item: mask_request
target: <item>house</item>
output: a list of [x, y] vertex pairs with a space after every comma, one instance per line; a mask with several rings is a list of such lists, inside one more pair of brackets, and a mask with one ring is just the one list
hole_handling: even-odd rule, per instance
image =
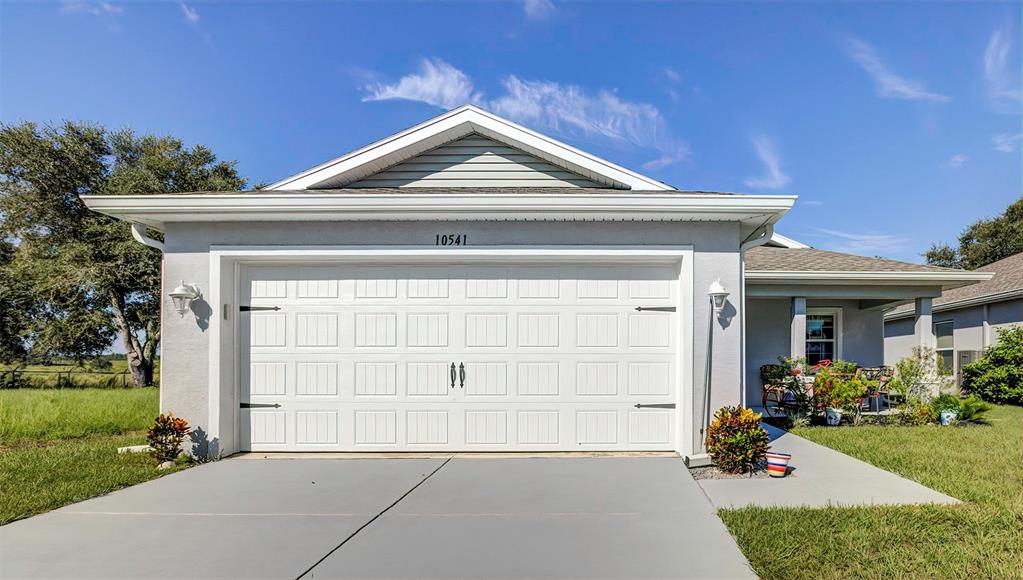
[[[131, 222], [137, 238], [165, 252], [160, 405], [200, 427], [220, 451], [672, 450], [686, 456], [699, 456], [705, 417], [720, 406], [760, 402], [756, 367], [783, 354], [843, 357], [881, 364], [882, 308], [911, 299], [924, 306], [943, 292], [991, 276], [814, 250], [773, 234], [773, 227], [794, 204], [796, 197], [683, 191], [467, 105], [259, 190], [83, 198], [91, 209]], [[928, 305], [918, 317], [916, 342], [932, 341]], [[149, 229], [163, 232], [163, 244], [148, 236]]]
[[[932, 302], [932, 325], [936, 339], [933, 345], [945, 366], [959, 376], [963, 366], [977, 359], [986, 348], [997, 341], [996, 329], [1023, 322], [1023, 252], [979, 268], [975, 271], [994, 274], [991, 279], [972, 285], [951, 290]], [[892, 365], [900, 359], [910, 355], [914, 344], [913, 329], [914, 307], [908, 305], [898, 307], [886, 313], [884, 343], [886, 364]]]

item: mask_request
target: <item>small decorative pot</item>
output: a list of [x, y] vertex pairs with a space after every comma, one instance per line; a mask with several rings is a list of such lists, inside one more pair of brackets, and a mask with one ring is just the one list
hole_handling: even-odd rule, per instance
[[791, 454], [775, 452], [766, 452], [768, 474], [772, 477], [781, 478], [786, 477], [788, 464], [791, 458]]
[[842, 410], [835, 408], [830, 408], [830, 407], [826, 409], [826, 421], [827, 425], [832, 426], [836, 426], [840, 425], [842, 418], [843, 414]]
[[940, 424], [944, 426], [948, 426], [955, 422], [958, 416], [958, 412], [953, 410], [945, 410], [940, 412], [939, 418]]

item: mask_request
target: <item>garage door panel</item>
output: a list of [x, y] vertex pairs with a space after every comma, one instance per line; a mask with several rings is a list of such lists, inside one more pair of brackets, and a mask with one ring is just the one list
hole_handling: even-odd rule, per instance
[[[602, 265], [476, 267], [316, 265], [246, 267], [241, 301], [257, 307], [278, 307], [280, 311], [252, 311], [240, 316], [239, 331], [248, 341], [241, 354], [242, 401], [277, 407], [242, 409], [241, 424], [245, 448], [264, 451], [307, 450], [477, 450], [482, 451], [671, 449], [677, 415], [671, 408], [636, 408], [636, 403], [666, 405], [676, 402], [677, 315], [671, 311], [636, 311], [637, 306], [666, 308], [677, 304], [677, 267]], [[451, 381], [451, 363], [455, 363], [455, 386]]]

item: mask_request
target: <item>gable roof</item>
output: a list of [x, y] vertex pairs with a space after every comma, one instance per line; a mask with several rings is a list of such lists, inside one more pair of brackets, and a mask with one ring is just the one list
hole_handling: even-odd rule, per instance
[[472, 105], [465, 105], [391, 136], [305, 171], [272, 184], [264, 189], [274, 191], [345, 188], [362, 181], [373, 175], [459, 139], [476, 134], [538, 159], [540, 163], [545, 163], [607, 188], [630, 190], [674, 191], [673, 187], [577, 149], [566, 144], [530, 130]]
[[[975, 272], [994, 273], [991, 279], [972, 285], [944, 292], [941, 297], [934, 299], [933, 306], [935, 311], [951, 310], [964, 307], [1010, 299], [1023, 296], [1023, 253], [1019, 253], [976, 269]], [[885, 319], [895, 319], [912, 315], [914, 311], [913, 305], [903, 305], [887, 313]]]

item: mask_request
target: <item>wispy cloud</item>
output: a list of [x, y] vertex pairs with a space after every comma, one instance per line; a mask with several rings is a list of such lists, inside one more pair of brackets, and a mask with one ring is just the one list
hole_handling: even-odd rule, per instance
[[186, 4], [185, 2], [181, 1], [179, 5], [182, 12], [183, 16], [187, 22], [194, 25], [199, 23], [200, 17], [197, 11]]
[[95, 16], [110, 15], [117, 15], [123, 13], [123, 7], [104, 1], [80, 0], [62, 0], [58, 11], [62, 14], [86, 14]]
[[686, 159], [689, 154], [688, 145], [672, 136], [660, 111], [650, 104], [627, 101], [611, 91], [604, 90], [591, 94], [577, 86], [548, 81], [526, 80], [510, 75], [501, 82], [507, 94], [486, 103], [496, 113], [533, 125], [546, 128], [562, 134], [580, 134], [587, 137], [600, 137], [658, 151], [660, 156], [643, 164], [647, 168], [656, 168], [674, 164]]
[[858, 254], [879, 255], [896, 255], [906, 250], [913, 241], [912, 238], [902, 235], [897, 235], [869, 232], [858, 232], [852, 233], [832, 229], [813, 227], [814, 232], [807, 235], [824, 240], [818, 246], [829, 250]]
[[1003, 133], [996, 135], [992, 138], [993, 148], [998, 151], [1008, 153], [1014, 153], [1020, 150], [1021, 144], [1023, 144], [1023, 133], [1011, 134]]
[[753, 137], [752, 143], [757, 154], [765, 169], [765, 176], [744, 179], [744, 184], [748, 187], [756, 189], [780, 189], [788, 185], [791, 181], [790, 177], [781, 170], [780, 163], [780, 157], [770, 140], [764, 135]]
[[876, 91], [879, 96], [904, 100], [946, 102], [952, 100], [948, 96], [928, 91], [925, 84], [921, 81], [906, 78], [897, 74], [880, 57], [874, 47], [858, 39], [850, 38], [846, 44], [847, 54], [871, 76], [876, 86]]
[[477, 104], [513, 120], [562, 135], [601, 139], [657, 152], [657, 157], [643, 164], [647, 168], [657, 168], [684, 161], [690, 155], [687, 143], [672, 134], [659, 109], [649, 104], [624, 100], [613, 91], [603, 90], [592, 93], [574, 85], [567, 85], [551, 81], [522, 79], [511, 74], [500, 82], [505, 93], [493, 99], [485, 99], [482, 92], [477, 91], [468, 75], [439, 58], [423, 59], [419, 72], [404, 76], [393, 84], [378, 83], [367, 86], [364, 101], [379, 101], [399, 99], [417, 101], [448, 109], [467, 103]]
[[1004, 112], [1019, 112], [1023, 95], [1019, 78], [1013, 79], [1010, 74], [1009, 59], [1013, 42], [1007, 29], [1000, 29], [994, 31], [990, 37], [984, 53], [983, 62], [984, 75], [988, 88], [988, 96], [991, 106], [996, 110]]
[[962, 167], [966, 162], [968, 160], [968, 156], [961, 154], [957, 154], [950, 157], [945, 163], [946, 166], [953, 169], [958, 169]]
[[803, 206], [816, 207], [824, 205], [824, 202], [819, 200], [805, 200], [801, 198], [798, 200], [798, 204]]
[[468, 103], [479, 103], [483, 95], [475, 92], [472, 81], [466, 74], [439, 58], [429, 58], [421, 60], [419, 72], [406, 75], [393, 84], [374, 83], [366, 87], [368, 93], [362, 101], [406, 100], [423, 102], [438, 107], [449, 109]]
[[523, 7], [526, 16], [531, 19], [538, 20], [542, 20], [550, 18], [557, 12], [557, 8], [551, 0], [524, 0]]
[[681, 74], [675, 70], [671, 67], [664, 67], [663, 72], [664, 76], [668, 78], [671, 81], [676, 83], [681, 82], [682, 78]]

